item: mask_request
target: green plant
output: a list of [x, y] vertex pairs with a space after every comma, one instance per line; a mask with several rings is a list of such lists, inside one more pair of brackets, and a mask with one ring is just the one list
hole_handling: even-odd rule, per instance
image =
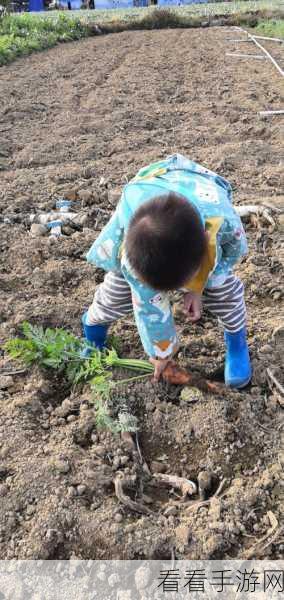
[[[36, 363], [42, 368], [53, 369], [63, 374], [69, 382], [75, 385], [82, 381], [90, 381], [91, 387], [93, 393], [92, 397], [96, 412], [97, 426], [107, 428], [113, 431], [125, 431], [127, 426], [129, 431], [137, 431], [137, 419], [127, 412], [127, 407], [123, 406], [118, 415], [118, 420], [114, 421], [110, 416], [111, 390], [118, 385], [144, 377], [147, 377], [153, 373], [153, 366], [146, 360], [120, 358], [114, 349], [107, 349], [102, 352], [91, 347], [89, 356], [83, 356], [86, 348], [86, 342], [78, 338], [69, 332], [61, 328], [57, 329], [48, 328], [44, 330], [43, 327], [24, 322], [22, 326], [23, 338], [16, 338], [8, 340], [5, 345], [5, 349], [13, 360], [21, 360], [25, 365], [30, 366]], [[144, 374], [117, 381], [111, 380], [111, 372], [112, 368], [119, 368], [137, 371]]]

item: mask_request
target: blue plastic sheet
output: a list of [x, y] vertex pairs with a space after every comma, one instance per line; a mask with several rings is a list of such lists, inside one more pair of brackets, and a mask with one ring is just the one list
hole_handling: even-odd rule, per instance
[[98, 9], [114, 9], [125, 8], [129, 8], [133, 7], [133, 0], [95, 0], [95, 8]]

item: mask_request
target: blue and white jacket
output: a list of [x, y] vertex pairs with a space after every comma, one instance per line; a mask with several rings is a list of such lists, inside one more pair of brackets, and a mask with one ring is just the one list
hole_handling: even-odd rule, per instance
[[177, 344], [177, 336], [171, 309], [169, 294], [149, 288], [139, 280], [130, 265], [123, 248], [123, 241], [132, 216], [140, 205], [154, 197], [172, 191], [181, 194], [198, 209], [205, 228], [209, 233], [209, 242], [207, 254], [196, 277], [186, 284], [184, 291], [194, 291], [202, 293], [203, 289], [222, 285], [231, 272], [233, 267], [247, 251], [246, 236], [240, 219], [232, 206], [232, 190], [230, 185], [224, 178], [179, 154], [174, 155], [141, 169], [132, 181], [124, 187], [120, 201], [110, 220], [95, 241], [87, 254], [87, 261], [107, 271], [121, 272], [131, 288], [135, 318], [143, 346], [147, 354], [152, 357], [165, 358], [171, 355]]

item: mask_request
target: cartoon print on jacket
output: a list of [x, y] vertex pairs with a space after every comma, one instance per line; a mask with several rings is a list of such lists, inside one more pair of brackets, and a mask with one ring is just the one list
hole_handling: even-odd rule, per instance
[[188, 283], [187, 288], [202, 293], [203, 289], [222, 285], [234, 266], [247, 251], [246, 236], [240, 219], [232, 206], [232, 189], [230, 183], [217, 174], [179, 154], [175, 154], [166, 159], [140, 169], [135, 178], [124, 187], [119, 204], [111, 218], [91, 247], [87, 255], [87, 261], [107, 271], [116, 271], [121, 272], [131, 288], [134, 314], [142, 343], [147, 354], [152, 357], [159, 356], [164, 358], [172, 353], [173, 345], [177, 339], [176, 331], [169, 300], [167, 294], [151, 289], [138, 279], [131, 268], [123, 250], [123, 240], [133, 214], [141, 204], [156, 196], [172, 191], [182, 194], [199, 212], [201, 219], [209, 234], [210, 253], [196, 277]]

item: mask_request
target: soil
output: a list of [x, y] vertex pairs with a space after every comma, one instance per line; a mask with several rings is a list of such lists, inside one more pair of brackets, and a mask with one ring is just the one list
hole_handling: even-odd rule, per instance
[[[227, 39], [241, 35], [232, 27], [203, 29], [121, 33], [93, 38], [55, 48], [18, 61], [1, 69], [0, 165], [1, 171], [1, 340], [19, 334], [21, 321], [67, 328], [80, 335], [80, 318], [103, 274], [86, 263], [84, 255], [113, 210], [123, 185], [141, 166], [177, 151], [226, 176], [233, 183], [235, 204], [269, 204], [276, 223], [274, 231], [263, 219], [246, 222], [250, 251], [237, 270], [246, 284], [249, 342], [254, 370], [253, 383], [243, 391], [229, 391], [220, 396], [202, 392], [181, 395], [181, 388], [144, 380], [125, 386], [120, 394], [139, 419], [141, 452], [150, 470], [207, 482], [202, 497], [212, 501], [198, 506], [198, 493], [181, 501], [179, 490], [164, 486], [139, 463], [139, 455], [121, 437], [97, 430], [89, 387], [71, 390], [64, 381], [34, 367], [21, 373], [3, 351], [1, 360], [0, 527], [0, 559], [58, 559], [171, 558], [211, 558], [280, 557], [283, 552], [283, 533], [278, 535], [283, 512], [283, 399], [266, 372], [268, 367], [281, 384], [281, 358], [283, 351], [282, 295], [283, 215], [273, 212], [283, 201], [283, 116], [262, 120], [258, 112], [283, 108], [282, 78], [267, 60], [241, 60], [225, 56], [235, 48]], [[182, 341], [179, 364], [213, 381], [221, 379], [224, 349], [221, 332], [212, 316], [205, 314], [195, 327], [187, 324], [178, 303], [174, 309]], [[86, 215], [84, 227], [56, 241], [48, 235], [34, 238], [30, 230], [29, 213], [44, 213], [53, 208], [58, 195], [73, 199], [73, 209]], [[132, 317], [114, 325], [113, 333], [120, 337], [123, 356], [144, 355]], [[117, 500], [113, 481], [119, 472], [132, 481], [133, 487], [125, 492], [150, 509], [141, 515]], [[242, 44], [235, 51], [253, 54], [251, 45]], [[274, 540], [256, 544], [273, 529]], [[219, 497], [213, 495], [225, 477], [224, 488]]]

